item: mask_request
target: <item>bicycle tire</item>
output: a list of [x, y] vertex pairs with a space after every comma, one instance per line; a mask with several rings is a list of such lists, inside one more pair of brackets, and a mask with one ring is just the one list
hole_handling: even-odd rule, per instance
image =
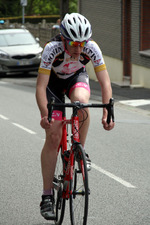
[[[70, 215], [71, 225], [75, 225], [79, 224], [81, 225], [85, 225], [87, 224], [88, 210], [89, 193], [88, 182], [88, 175], [86, 163], [85, 153], [81, 144], [78, 144], [75, 150], [74, 169], [74, 173], [73, 178], [70, 182], [70, 190], [72, 193], [70, 196]], [[84, 171], [82, 170], [81, 169], [81, 160], [83, 163]], [[80, 154], [80, 158], [79, 160], [79, 156]]]
[[56, 215], [55, 224], [57, 225], [61, 225], [63, 221], [64, 217], [66, 201], [63, 197], [62, 199], [63, 183], [63, 173], [64, 161], [62, 157], [62, 149], [60, 146], [59, 152], [57, 157], [57, 161], [55, 170], [54, 181], [55, 196], [56, 208]]

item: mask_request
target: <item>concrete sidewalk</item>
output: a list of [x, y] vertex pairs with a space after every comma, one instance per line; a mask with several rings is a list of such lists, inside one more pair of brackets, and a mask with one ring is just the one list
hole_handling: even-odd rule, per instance
[[[125, 86], [126, 87], [122, 87], [116, 84], [114, 84], [112, 83], [113, 96], [116, 100], [120, 100], [135, 99], [150, 99], [150, 89], [142, 88], [133, 88]], [[94, 95], [101, 96], [101, 92], [99, 83], [96, 81], [90, 80], [91, 94]]]
[[[142, 88], [140, 87], [136, 88], [132, 88], [129, 86], [120, 86], [116, 84], [112, 83], [113, 98], [115, 99], [115, 102], [119, 102], [122, 104], [123, 104], [131, 106], [145, 110], [150, 111], [150, 89]], [[91, 99], [96, 100], [101, 100], [101, 91], [99, 83], [96, 81], [90, 80], [91, 94]]]

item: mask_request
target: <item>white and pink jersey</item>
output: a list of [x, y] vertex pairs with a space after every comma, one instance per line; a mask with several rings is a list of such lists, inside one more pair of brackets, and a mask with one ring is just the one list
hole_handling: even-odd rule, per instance
[[58, 77], [62, 79], [66, 79], [70, 77], [75, 74], [76, 70], [77, 71], [86, 65], [90, 60], [92, 61], [95, 72], [101, 71], [106, 69], [105, 63], [100, 49], [96, 42], [95, 43], [92, 39], [88, 41], [88, 42], [83, 49], [78, 59], [73, 59], [70, 55], [65, 52], [63, 44], [61, 40], [60, 35], [58, 35], [53, 39], [45, 45], [41, 59], [41, 61], [39, 69], [39, 73], [50, 75], [51, 69], [54, 71], [57, 76]]

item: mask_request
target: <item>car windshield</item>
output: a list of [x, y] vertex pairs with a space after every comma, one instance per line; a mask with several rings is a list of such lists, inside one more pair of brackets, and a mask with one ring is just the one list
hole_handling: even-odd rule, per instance
[[10, 33], [6, 34], [1, 34], [0, 37], [0, 44], [1, 48], [3, 46], [9, 46], [24, 45], [36, 44], [36, 42], [32, 35], [29, 33]]

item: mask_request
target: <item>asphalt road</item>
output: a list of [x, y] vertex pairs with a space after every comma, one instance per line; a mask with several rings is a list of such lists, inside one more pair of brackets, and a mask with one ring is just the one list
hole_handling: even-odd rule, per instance
[[[112, 83], [113, 98], [115, 99], [115, 102], [121, 102], [121, 104], [129, 106], [133, 106], [137, 108], [145, 110], [150, 111], [150, 89], [140, 87], [134, 88], [129, 87], [131, 86], [120, 86], [114, 83]], [[7, 82], [23, 86], [34, 87], [35, 87], [37, 74], [33, 72], [33, 73], [26, 75], [19, 74], [14, 76], [10, 75], [9, 76], [0, 78], [1, 81], [6, 82]], [[91, 95], [91, 99], [96, 100], [101, 100], [101, 91], [100, 86], [98, 82], [93, 80], [90, 80]]]
[[[149, 139], [150, 115], [149, 110], [120, 103], [121, 100], [129, 100], [126, 96], [123, 98], [116, 94], [115, 114], [116, 122], [115, 130], [108, 132], [104, 131], [101, 125], [101, 110], [91, 110], [91, 123], [86, 144], [86, 150], [89, 154], [92, 161], [92, 169], [89, 174], [91, 192], [89, 210], [88, 225], [150, 225], [150, 168], [149, 164], [150, 154], [150, 137]], [[39, 209], [40, 198], [42, 191], [42, 181], [40, 169], [40, 155], [44, 140], [44, 133], [39, 124], [40, 116], [35, 99], [35, 77], [23, 78], [15, 78], [0, 79], [0, 135], [1, 139], [0, 144], [0, 169], [1, 173], [0, 178], [0, 225], [51, 225], [54, 223], [46, 221], [40, 216]], [[67, 209], [65, 216], [64, 225], [69, 225], [70, 223]], [[96, 101], [99, 97], [92, 92], [92, 101]]]

